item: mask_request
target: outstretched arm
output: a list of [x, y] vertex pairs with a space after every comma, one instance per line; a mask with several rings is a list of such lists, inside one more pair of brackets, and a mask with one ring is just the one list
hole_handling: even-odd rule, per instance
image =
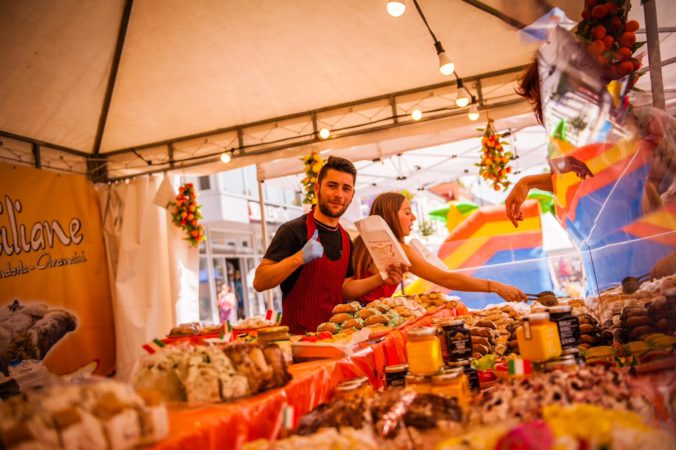
[[522, 291], [515, 287], [507, 285], [494, 281], [476, 278], [443, 270], [427, 262], [417, 250], [404, 244], [404, 248], [412, 264], [410, 271], [419, 277], [451, 290], [474, 292], [492, 292], [497, 294], [507, 301], [514, 302], [528, 299]]
[[520, 179], [514, 186], [505, 201], [506, 214], [515, 227], [518, 227], [518, 221], [523, 220], [523, 215], [521, 210], [521, 206], [526, 199], [528, 194], [531, 189], [535, 188], [551, 192], [553, 192], [552, 176], [548, 173], [543, 174], [527, 176]]

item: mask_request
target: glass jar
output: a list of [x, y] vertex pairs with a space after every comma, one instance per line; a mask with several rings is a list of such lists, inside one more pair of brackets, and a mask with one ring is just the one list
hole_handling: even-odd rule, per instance
[[442, 319], [436, 322], [441, 332], [442, 345], [445, 349], [445, 362], [455, 361], [472, 357], [472, 343], [470, 331], [466, 326], [464, 320], [452, 319]]
[[463, 370], [461, 369], [455, 369], [457, 370], [447, 371], [441, 374], [431, 377], [432, 387], [432, 393], [438, 395], [450, 398], [456, 398], [461, 408], [465, 409], [468, 407], [471, 395], [468, 379]]
[[524, 359], [536, 362], [543, 362], [560, 356], [562, 351], [559, 337], [557, 324], [549, 320], [549, 313], [541, 313], [531, 314], [522, 318], [522, 325], [517, 328], [517, 340], [520, 354]]
[[544, 370], [547, 371], [559, 370], [574, 371], [578, 370], [578, 363], [576, 357], [573, 355], [562, 355], [561, 357], [547, 362], [544, 365]]
[[480, 382], [477, 369], [471, 366], [471, 359], [462, 359], [457, 361], [449, 363], [448, 366], [451, 369], [462, 369], [467, 377], [470, 391], [474, 394], [480, 392]]
[[371, 386], [367, 377], [362, 377], [342, 382], [335, 388], [335, 398], [345, 398], [353, 396], [365, 397], [373, 393]]
[[432, 375], [437, 373], [443, 365], [440, 342], [436, 334], [436, 329], [432, 327], [420, 327], [409, 332], [407, 336], [406, 351], [408, 362], [409, 372], [414, 375]]
[[385, 389], [394, 388], [401, 388], [405, 387], [405, 383], [406, 377], [408, 373], [408, 364], [402, 364], [398, 365], [386, 366], [384, 370], [385, 374]]
[[559, 337], [562, 349], [575, 348], [580, 344], [580, 330], [579, 319], [572, 314], [572, 307], [568, 305], [562, 305], [546, 308], [550, 315], [550, 320], [556, 323], [558, 328]]
[[431, 381], [430, 377], [417, 375], [408, 374], [405, 378], [405, 382], [406, 388], [418, 394], [427, 394], [432, 392], [432, 388]]

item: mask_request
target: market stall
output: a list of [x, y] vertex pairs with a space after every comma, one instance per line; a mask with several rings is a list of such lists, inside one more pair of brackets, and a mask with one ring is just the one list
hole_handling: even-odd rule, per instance
[[[529, 302], [468, 309], [462, 299], [421, 288], [419, 294], [338, 303], [318, 327], [292, 336], [276, 312], [232, 324], [173, 323], [177, 309], [186, 306], [196, 249], [183, 244], [199, 245], [198, 208], [192, 186], [184, 185], [178, 196], [156, 176], [137, 178], [128, 183], [98, 185], [103, 222], [99, 224], [93, 184], [81, 177], [55, 175], [48, 180], [36, 177], [37, 169], [1, 167], [14, 174], [1, 209], [2, 264], [11, 256], [0, 280], [3, 295], [22, 297], [0, 308], [1, 362], [12, 369], [0, 385], [0, 439], [7, 448], [274, 448], [434, 448], [438, 449], [675, 448], [673, 375], [676, 364], [676, 278], [674, 272], [673, 117], [666, 118], [660, 133], [639, 122], [640, 138], [627, 123], [627, 84], [600, 84], [599, 58], [635, 73], [633, 41], [628, 54], [601, 51], [629, 38], [592, 41], [597, 63], [562, 34], [561, 48], [573, 49], [565, 64], [542, 71], [543, 91], [548, 93], [544, 120], [550, 139], [550, 164], [574, 161], [593, 173], [589, 178], [561, 169], [551, 179], [559, 218], [588, 259], [589, 289], [584, 298], [563, 297], [544, 290], [527, 294]], [[123, 19], [111, 61], [98, 61], [75, 98], [81, 98], [111, 70], [99, 124], [82, 133], [71, 124], [97, 122], [69, 103], [52, 112], [56, 119], [72, 115], [68, 130], [24, 120], [36, 112], [7, 102], [17, 121], [0, 120], [3, 139], [20, 148], [18, 163], [40, 165], [41, 156], [72, 155], [93, 180], [113, 182], [116, 178], [177, 169], [177, 161], [202, 163], [208, 172], [234, 158], [236, 165], [259, 161], [261, 180], [277, 155], [294, 159], [282, 171], [293, 171], [298, 156], [339, 145], [370, 158], [416, 147], [415, 130], [425, 130], [427, 144], [467, 135], [472, 127], [457, 111], [429, 106], [431, 117], [425, 126], [401, 128], [398, 98], [413, 95], [412, 104], [451, 84], [422, 86], [410, 92], [397, 83], [381, 88], [378, 97], [354, 84], [327, 100], [338, 106], [324, 109], [313, 103], [312, 89], [279, 91], [278, 102], [299, 101], [288, 107], [308, 111], [269, 121], [270, 110], [234, 107], [228, 120], [213, 116], [202, 122], [197, 105], [188, 123], [176, 119], [179, 107], [162, 109], [155, 126], [132, 118], [150, 116], [148, 104], [135, 99], [147, 87], [155, 101], [170, 97], [167, 90], [123, 70], [144, 59], [165, 36], [155, 17], [171, 27], [183, 9], [174, 4], [158, 16], [144, 2], [83, 7], [92, 15], [87, 27], [101, 25], [112, 15]], [[478, 266], [498, 261], [508, 279], [524, 274], [499, 252], [507, 240], [512, 251], [537, 251], [539, 214], [536, 202], [525, 204], [522, 232], [494, 237], [505, 220], [495, 211], [462, 225], [443, 251]], [[342, 103], [357, 91], [361, 94], [358, 114], [368, 119], [336, 129], [335, 139], [322, 141], [318, 126], [355, 111]], [[496, 118], [514, 116], [521, 125], [534, 122], [521, 101], [500, 102], [494, 92], [492, 111]], [[493, 150], [485, 149], [480, 167], [498, 191], [506, 184], [503, 162], [487, 157]], [[13, 5], [11, 30], [23, 30], [40, 15], [28, 7]], [[587, 1], [584, 20], [610, 18], [623, 9]], [[34, 273], [59, 271], [57, 306], [44, 304], [50, 284]], [[73, 302], [68, 286], [99, 286], [106, 295]], [[499, 92], [513, 71], [488, 70], [474, 81], [489, 80]], [[204, 11], [186, 10], [187, 29], [203, 37]], [[56, 201], [79, 189], [87, 193], [64, 213]], [[294, 150], [284, 155], [274, 139], [252, 145], [260, 133], [293, 143]], [[79, 9], [71, 3], [47, 18], [46, 29]], [[281, 136], [269, 129], [303, 128], [312, 125], [311, 135]], [[178, 73], [173, 87], [194, 87], [196, 77]], [[222, 100], [209, 94], [200, 108], [218, 111]], [[135, 26], [133, 11], [153, 32], [146, 40]], [[530, 50], [509, 48], [500, 58], [517, 60]], [[113, 364], [111, 309], [115, 316], [117, 365]], [[447, 17], [467, 6], [436, 5]], [[72, 50], [72, 58], [98, 58], [93, 44], [83, 56]], [[114, 43], [115, 32], [109, 26], [98, 39]], [[184, 238], [168, 216], [192, 229]], [[90, 374], [109, 375], [115, 366], [119, 380], [100, 380]], [[119, 69], [122, 95], [111, 96]], [[328, 61], [320, 73], [330, 80], [334, 69]], [[372, 127], [370, 143], [355, 129]], [[208, 139], [219, 139], [218, 152], [208, 150]], [[132, 50], [121, 59], [126, 32]], [[597, 78], [575, 68], [580, 60]], [[576, 116], [590, 106], [595, 118]], [[345, 27], [365, 16], [353, 12]], [[181, 137], [162, 140], [173, 128]], [[223, 38], [233, 33], [227, 27], [215, 34]], [[23, 47], [14, 42], [13, 51], [23, 56]], [[32, 258], [51, 260], [42, 268]], [[72, 304], [84, 303], [77, 317]], [[61, 92], [48, 91], [44, 103]], [[48, 206], [37, 215], [39, 199]], [[292, 25], [295, 11], [283, 15]], [[228, 17], [226, 5], [215, 10]], [[272, 14], [267, 22], [284, 23]], [[393, 122], [378, 129], [380, 119]], [[68, 345], [69, 357], [58, 357]]]

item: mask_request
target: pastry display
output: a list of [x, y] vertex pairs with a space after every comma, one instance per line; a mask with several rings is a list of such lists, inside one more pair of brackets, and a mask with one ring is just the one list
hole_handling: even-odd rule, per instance
[[72, 314], [62, 309], [50, 309], [47, 305], [38, 303], [22, 305], [19, 300], [15, 300], [9, 305], [0, 309], [0, 360], [5, 362], [13, 360], [35, 359], [40, 360], [44, 358], [51, 348], [70, 332], [75, 330], [77, 326], [77, 318]]
[[[328, 321], [320, 324], [317, 329], [318, 332], [329, 332], [336, 334], [349, 330], [359, 330], [365, 327], [374, 328], [387, 326], [396, 327], [406, 322], [424, 316], [427, 311], [423, 304], [410, 298], [415, 296], [401, 296], [403, 297], [383, 298], [371, 302], [363, 307], [357, 302], [336, 305]], [[436, 301], [437, 296], [431, 296], [429, 302]]]
[[182, 402], [214, 402], [227, 401], [251, 395], [286, 384], [290, 378], [283, 353], [277, 345], [273, 344], [263, 347], [259, 345], [238, 343], [219, 346], [169, 346], [154, 354], [147, 356], [138, 363], [138, 368], [133, 378], [133, 384], [137, 389], [159, 392], [164, 400]]
[[78, 449], [89, 448], [118, 450], [156, 443], [168, 435], [169, 425], [167, 410], [158, 396], [148, 392], [138, 394], [128, 385], [110, 380], [80, 385], [59, 384], [37, 391], [29, 391], [0, 403], [0, 437], [7, 449], [49, 448]]
[[653, 417], [651, 403], [632, 389], [628, 376], [616, 369], [596, 366], [582, 368], [572, 371], [556, 370], [535, 375], [526, 379], [512, 379], [500, 385], [495, 386], [493, 390], [484, 392], [479, 407], [470, 411], [469, 422], [475, 424], [494, 424], [514, 418], [529, 420], [541, 417], [543, 407], [554, 404], [566, 405], [581, 402], [593, 404], [612, 409], [634, 411], [647, 418]]

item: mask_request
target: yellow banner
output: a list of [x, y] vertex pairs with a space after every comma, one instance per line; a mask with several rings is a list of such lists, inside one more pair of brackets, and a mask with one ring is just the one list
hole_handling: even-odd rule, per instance
[[31, 359], [44, 360], [45, 365], [51, 372], [59, 374], [69, 373], [89, 364], [97, 363], [96, 373], [106, 375], [115, 369], [115, 346], [113, 318], [107, 264], [97, 197], [92, 183], [82, 176], [59, 174], [37, 169], [0, 164], [0, 364], [4, 365], [13, 360]]

